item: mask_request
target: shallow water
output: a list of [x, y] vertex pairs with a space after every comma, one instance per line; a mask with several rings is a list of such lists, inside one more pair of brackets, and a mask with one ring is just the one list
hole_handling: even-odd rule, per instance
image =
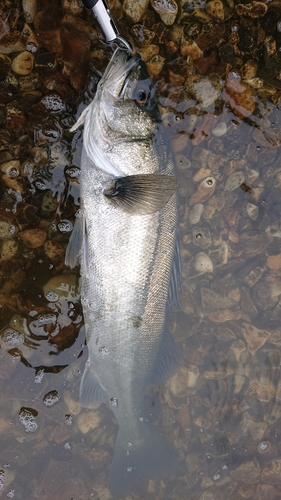
[[[166, 437], [175, 444], [181, 467], [179, 476], [171, 479], [146, 481], [129, 499], [184, 499], [209, 500], [244, 499], [273, 500], [281, 497], [281, 405], [280, 359], [281, 334], [280, 167], [280, 30], [281, 8], [279, 3], [179, 2], [177, 7], [172, 0], [164, 6], [160, 1], [144, 7], [140, 20], [132, 20], [129, 1], [122, 6], [129, 16], [125, 16], [120, 3], [111, 1], [114, 15], [123, 33], [142, 54], [154, 79], [160, 108], [175, 155], [179, 180], [182, 283], [180, 307], [172, 313], [169, 321], [170, 329], [183, 354], [184, 363], [164, 387], [150, 389], [156, 402], [154, 420]], [[87, 355], [78, 287], [79, 275], [64, 266], [65, 250], [79, 204], [79, 169], [82, 133], [70, 134], [69, 128], [93, 95], [100, 75], [107, 64], [111, 51], [100, 41], [93, 17], [75, 1], [49, 2], [47, 10], [43, 2], [2, 2], [0, 16], [0, 154], [1, 184], [0, 219], [0, 318], [1, 322], [0, 367], [1, 404], [0, 411], [0, 494], [3, 498], [53, 500], [110, 499], [106, 478], [113, 454], [117, 425], [110, 411], [105, 406], [87, 411], [77, 403], [81, 376]], [[24, 53], [24, 61], [16, 59]]]

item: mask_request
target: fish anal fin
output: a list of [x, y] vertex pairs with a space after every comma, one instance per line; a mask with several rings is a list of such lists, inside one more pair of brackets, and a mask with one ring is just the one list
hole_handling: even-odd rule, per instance
[[90, 408], [96, 404], [104, 402], [107, 402], [107, 395], [106, 391], [102, 388], [97, 379], [90, 369], [90, 365], [89, 361], [87, 361], [81, 382], [79, 400], [81, 405]]
[[178, 180], [174, 176], [155, 174], [142, 174], [138, 175], [133, 175], [115, 179], [104, 189], [103, 194], [111, 203], [119, 207], [128, 213], [135, 214], [141, 214], [145, 215], [153, 213], [164, 207], [174, 193], [178, 185]]
[[150, 381], [153, 384], [161, 385], [165, 383], [166, 380], [172, 376], [178, 367], [181, 362], [182, 358], [180, 352], [169, 331], [165, 328], [160, 344], [158, 353], [155, 362]]

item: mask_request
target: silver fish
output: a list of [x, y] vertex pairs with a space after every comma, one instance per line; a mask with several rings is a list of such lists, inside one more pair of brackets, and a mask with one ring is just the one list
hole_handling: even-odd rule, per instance
[[[177, 183], [172, 155], [165, 133], [145, 63], [139, 55], [131, 56], [124, 50], [116, 49], [98, 86], [94, 99], [82, 114], [72, 131], [84, 122], [83, 145], [81, 165], [81, 216], [77, 218], [66, 254], [66, 263], [72, 267], [76, 265], [79, 252], [81, 264], [81, 294], [89, 354], [82, 379], [80, 391], [80, 403], [88, 408], [98, 401], [107, 403], [114, 413], [119, 425], [114, 457], [108, 479], [110, 488], [115, 494], [122, 495], [135, 488], [143, 478], [163, 477], [176, 472], [177, 464], [173, 447], [149, 420], [149, 411], [144, 404], [145, 389], [151, 383], [161, 383], [172, 374], [179, 359], [178, 350], [166, 327], [167, 311], [177, 299], [180, 266], [177, 239]], [[82, 251], [78, 248], [82, 241]]]

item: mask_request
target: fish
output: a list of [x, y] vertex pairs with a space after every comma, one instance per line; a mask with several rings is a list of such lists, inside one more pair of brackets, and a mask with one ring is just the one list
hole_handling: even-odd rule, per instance
[[133, 55], [117, 47], [99, 83], [94, 98], [78, 119], [71, 131], [84, 124], [80, 180], [81, 204], [67, 248], [65, 262], [72, 268], [80, 264], [81, 299], [85, 324], [88, 355], [80, 386], [80, 404], [89, 408], [99, 402], [105, 402], [112, 410], [119, 425], [112, 464], [108, 476], [108, 488], [116, 495], [124, 495], [138, 487], [143, 479], [168, 477], [178, 472], [178, 462], [174, 448], [151, 421], [150, 410], [143, 401], [148, 384], [161, 384], [174, 373], [180, 360], [179, 351], [167, 327], [167, 318], [170, 310], [178, 301], [180, 285], [180, 267], [178, 225], [178, 181], [175, 174], [174, 159], [158, 107], [154, 89], [144, 61], [138, 54]]

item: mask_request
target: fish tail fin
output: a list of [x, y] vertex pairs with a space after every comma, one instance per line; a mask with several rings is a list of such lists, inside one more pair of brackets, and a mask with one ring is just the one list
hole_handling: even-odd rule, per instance
[[166, 477], [171, 477], [179, 472], [179, 465], [173, 445], [161, 435], [158, 429], [149, 423], [146, 422], [142, 424], [146, 426], [145, 438], [137, 439], [131, 443], [128, 440], [126, 431], [118, 433], [113, 461], [109, 472], [108, 481], [108, 485], [113, 495], [122, 497], [137, 489], [143, 479], [160, 479]]

